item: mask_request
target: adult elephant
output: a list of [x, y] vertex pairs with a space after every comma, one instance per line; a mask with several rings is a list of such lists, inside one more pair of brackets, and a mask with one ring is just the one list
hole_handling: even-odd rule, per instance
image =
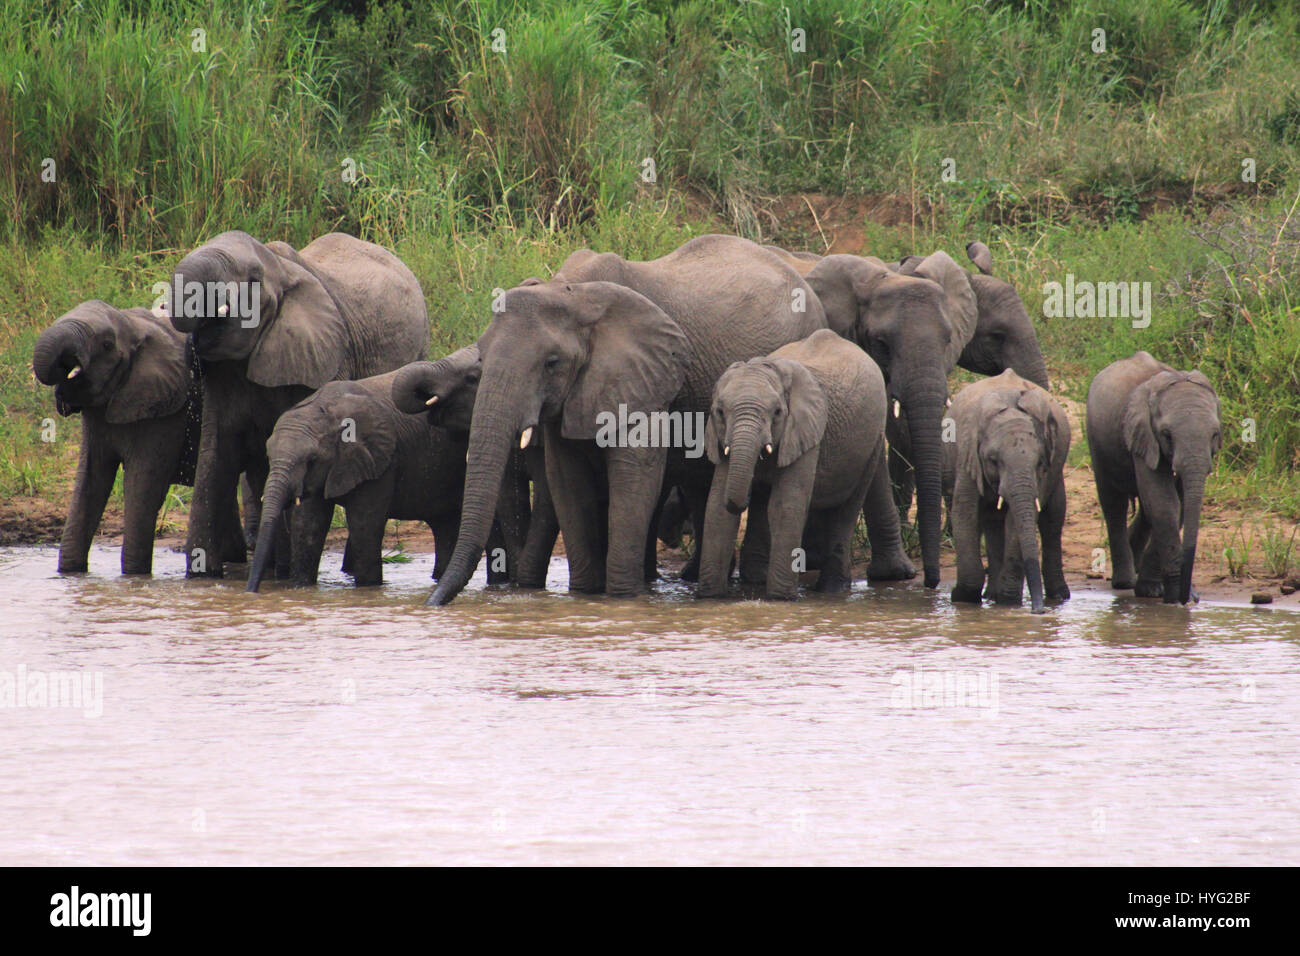
[[[543, 588], [559, 529], [546, 480], [543, 444], [540, 436], [523, 449], [512, 449], [496, 508], [498, 533], [506, 553], [506, 579], [523, 588]], [[458, 436], [468, 437], [482, 373], [482, 358], [476, 343], [431, 362], [415, 362], [400, 369], [394, 378], [391, 393], [393, 404], [404, 413], [423, 416], [430, 425]], [[498, 583], [495, 561], [489, 561], [488, 583]], [[491, 534], [487, 545], [490, 557], [495, 547]]]
[[[985, 376], [995, 376], [1009, 369], [1046, 390], [1050, 390], [1049, 377], [1033, 324], [1014, 286], [993, 275], [993, 255], [983, 242], [973, 241], [967, 245], [967, 255], [980, 271], [976, 274], [969, 274], [968, 278], [976, 299], [977, 317], [975, 329], [957, 361], [959, 367]], [[924, 259], [911, 255], [897, 265], [900, 272], [908, 273]]]
[[901, 509], [910, 506], [912, 474], [916, 485], [917, 515], [926, 587], [935, 587], [939, 583], [942, 465], [942, 426], [948, 395], [947, 379], [974, 334], [979, 306], [967, 272], [941, 250], [909, 264], [905, 273], [876, 258], [839, 254], [822, 257], [816, 262], [789, 254], [788, 263], [802, 272], [824, 308], [829, 327], [860, 346], [876, 361], [884, 375], [893, 410], [887, 425], [892, 475], [902, 488]]
[[[715, 381], [731, 363], [763, 355], [825, 326], [825, 313], [808, 284], [775, 254], [737, 236], [700, 236], [660, 259], [639, 262], [581, 249], [570, 256], [549, 283], [532, 281], [510, 291], [478, 344], [483, 357], [483, 372], [473, 416], [460, 540], [447, 572], [429, 599], [436, 606], [454, 599], [471, 574], [488, 532], [509, 451], [517, 440], [527, 447], [537, 426], [544, 426], [547, 477], [569, 559], [571, 588], [629, 595], [644, 590], [646, 541], [667, 465], [669, 480], [685, 490], [700, 528], [713, 466], [703, 454], [703, 424]], [[600, 413], [625, 417], [657, 410], [680, 413], [679, 424], [691, 427], [693, 447], [645, 447], [631, 441], [596, 447]]]
[[189, 334], [203, 369], [204, 412], [187, 544], [187, 575], [223, 576], [221, 557], [214, 547], [214, 516], [227, 512], [240, 470], [246, 470], [258, 498], [267, 475], [266, 442], [280, 414], [330, 380], [361, 378], [386, 372], [423, 357], [428, 343], [427, 311], [418, 280], [396, 256], [379, 246], [339, 233], [325, 234], [299, 251], [282, 242], [262, 243], [242, 231], [222, 233], [184, 258], [174, 271], [166, 305], [174, 328]]

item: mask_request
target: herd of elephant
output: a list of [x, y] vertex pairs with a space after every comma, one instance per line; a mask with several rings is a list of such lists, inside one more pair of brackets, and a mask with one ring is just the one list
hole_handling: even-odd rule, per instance
[[[942, 251], [889, 263], [873, 257], [792, 252], [733, 236], [705, 235], [652, 262], [583, 250], [570, 254], [549, 281], [528, 279], [494, 298], [490, 321], [476, 343], [430, 363], [426, 299], [414, 274], [390, 250], [334, 232], [300, 249], [228, 231], [183, 257], [155, 307], [119, 309], [96, 299], [76, 306], [39, 336], [32, 366], [62, 415], [82, 414], [78, 476], [59, 554], [60, 572], [86, 571], [90, 546], [121, 465], [124, 475], [123, 574], [150, 573], [157, 516], [171, 483], [194, 485], [185, 550], [188, 576], [222, 576], [225, 563], [248, 561], [251, 592], [270, 574], [313, 585], [336, 504], [344, 507], [348, 532], [342, 567], [360, 586], [382, 583], [382, 541], [388, 519], [424, 521], [436, 539], [432, 605], [453, 601], [486, 556], [489, 582], [543, 588], [558, 534], [563, 536], [570, 590], [630, 596], [656, 578], [656, 538], [670, 511], [693, 528], [694, 552], [681, 573], [706, 598], [726, 595], [734, 575], [774, 599], [796, 598], [802, 571], [818, 571], [817, 590], [844, 591], [852, 582], [851, 545], [860, 515], [868, 532], [870, 581], [915, 577], [900, 531], [914, 502], [925, 586], [938, 586], [944, 499], [958, 561], [953, 600], [1020, 604], [1027, 584], [1034, 612], [1069, 596], [1061, 553], [1070, 422], [1052, 395], [1034, 327], [1013, 285], [995, 277], [988, 247], [970, 243], [971, 273]], [[1218, 399], [1203, 374], [1174, 370], [1141, 351], [1098, 373], [1088, 394], [1087, 435], [1112, 553], [1112, 587], [1183, 604], [1195, 598], [1191, 578], [1204, 482], [1221, 439]], [[698, 422], [703, 449], [628, 430], [612, 441], [604, 424], [618, 420]], [[948, 376], [957, 366], [987, 376], [949, 398]], [[737, 562], [739, 516], [748, 511]]]

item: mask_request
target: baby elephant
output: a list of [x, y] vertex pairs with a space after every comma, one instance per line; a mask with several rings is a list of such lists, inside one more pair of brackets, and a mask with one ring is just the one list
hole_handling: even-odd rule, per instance
[[[1202, 373], [1174, 370], [1143, 351], [1105, 367], [1092, 381], [1087, 400], [1087, 430], [1097, 491], [1107, 526], [1112, 560], [1112, 588], [1134, 588], [1138, 597], [1163, 597], [1165, 603], [1185, 603], [1198, 598], [1191, 584], [1205, 481], [1221, 445], [1220, 405], [1214, 388]], [[1133, 525], [1126, 527], [1128, 508], [1134, 497], [1140, 503]]]
[[[201, 391], [187, 355], [186, 336], [144, 307], [120, 310], [100, 300], [90, 300], [67, 312], [39, 337], [33, 352], [33, 369], [38, 380], [53, 387], [59, 415], [82, 414], [82, 436], [75, 489], [60, 548], [58, 570], [63, 573], [87, 571], [89, 550], [120, 467], [124, 470], [125, 524], [120, 568], [124, 574], [150, 574], [157, 517], [171, 484], [193, 484], [202, 409]], [[232, 509], [221, 518], [219, 541], [224, 561], [245, 561], [245, 540], [232, 500]]]
[[[952, 593], [953, 600], [978, 603], [983, 595], [1003, 604], [1019, 605], [1027, 578], [1034, 613], [1044, 613], [1044, 591], [1050, 600], [1067, 600], [1071, 594], [1064, 578], [1061, 545], [1066, 506], [1063, 470], [1072, 435], [1064, 410], [1045, 390], [1008, 369], [999, 375], [966, 386], [954, 397], [950, 414], [955, 441], [945, 444], [945, 469], [953, 489], [950, 510], [957, 565], [957, 581]], [[982, 534], [988, 558], [988, 586], [982, 593], [986, 573], [979, 553]], [[1041, 568], [1035, 527], [1042, 538]]]
[[887, 400], [883, 376], [874, 361], [861, 349], [829, 330], [820, 330], [802, 341], [786, 345], [767, 356], [732, 365], [716, 383], [705, 433], [705, 449], [716, 467], [707, 503], [698, 593], [706, 598], [725, 595], [740, 513], [749, 508], [748, 524], [740, 559], [741, 581], [752, 584], [765, 583], [767, 598], [790, 599], [797, 597], [800, 547], [806, 524], [814, 524], [824, 536], [817, 544], [823, 560], [817, 591], [843, 591], [851, 584], [851, 541], [860, 511], [887, 519], [895, 515], [883, 456]]
[[264, 492], [261, 523], [247, 590], [257, 591], [266, 568], [266, 558], [285, 509], [295, 498], [301, 498], [292, 515], [290, 576], [295, 586], [313, 585], [336, 503], [344, 506], [349, 535], [344, 565], [359, 586], [382, 584], [381, 550], [387, 520], [424, 520], [435, 535], [435, 577], [441, 573], [456, 544], [465, 472], [467, 441], [397, 409], [390, 398], [396, 371], [359, 380], [330, 382], [280, 416], [266, 445], [270, 468]]

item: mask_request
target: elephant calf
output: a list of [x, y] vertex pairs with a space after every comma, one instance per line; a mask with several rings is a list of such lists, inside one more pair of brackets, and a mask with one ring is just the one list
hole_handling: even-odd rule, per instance
[[[1066, 506], [1063, 471], [1072, 433], [1064, 410], [1045, 390], [1009, 369], [998, 375], [966, 386], [955, 396], [950, 412], [955, 441], [945, 444], [946, 483], [952, 486], [950, 510], [957, 561], [957, 581], [952, 593], [953, 600], [978, 603], [983, 595], [1003, 604], [1019, 605], [1027, 578], [1034, 613], [1044, 612], [1044, 591], [1050, 600], [1067, 600], [1071, 594], [1064, 578], [1061, 545]], [[988, 587], [981, 593], [986, 573], [979, 553], [982, 534], [988, 557]], [[1042, 539], [1041, 565], [1036, 527]]]
[[732, 365], [717, 382], [705, 433], [705, 449], [716, 466], [707, 504], [698, 594], [705, 597], [725, 595], [740, 513], [749, 507], [749, 521], [739, 562], [742, 582], [765, 583], [768, 598], [791, 599], [798, 595], [797, 561], [806, 526], [816, 525], [825, 537], [818, 543], [823, 562], [817, 590], [846, 591], [851, 583], [851, 544], [858, 514], [866, 508], [870, 526], [893, 530], [873, 540], [873, 563], [905, 560], [884, 457], [887, 401], [884, 379], [876, 363], [859, 348], [827, 328], [760, 358]]
[[330, 382], [280, 416], [266, 445], [269, 462], [257, 547], [246, 590], [257, 592], [285, 509], [298, 498], [292, 521], [290, 573], [294, 585], [313, 585], [336, 503], [344, 506], [350, 535], [344, 569], [351, 572], [357, 585], [382, 584], [381, 550], [387, 520], [424, 520], [435, 535], [435, 577], [440, 575], [457, 541], [465, 472], [466, 440], [398, 410], [391, 397], [396, 371], [359, 380]]
[[[33, 368], [38, 381], [54, 387], [57, 412], [63, 416], [82, 413], [82, 435], [76, 485], [60, 548], [58, 568], [61, 573], [87, 571], [89, 550], [120, 467], [124, 473], [125, 520], [121, 564], [123, 574], [151, 574], [157, 516], [171, 484], [193, 484], [203, 400], [187, 354], [185, 336], [144, 307], [120, 310], [99, 300], [90, 300], [67, 312], [39, 337], [33, 352]], [[225, 561], [245, 561], [245, 542], [232, 497], [218, 525], [219, 542]]]
[[[1143, 351], [1105, 367], [1092, 381], [1087, 400], [1087, 431], [1097, 492], [1107, 526], [1112, 560], [1112, 588], [1134, 588], [1138, 597], [1162, 597], [1166, 603], [1184, 603], [1196, 599], [1192, 577], [1205, 481], [1221, 443], [1220, 404], [1213, 386], [1201, 372], [1177, 371]], [[1135, 497], [1140, 505], [1132, 525], [1126, 527], [1128, 508]]]

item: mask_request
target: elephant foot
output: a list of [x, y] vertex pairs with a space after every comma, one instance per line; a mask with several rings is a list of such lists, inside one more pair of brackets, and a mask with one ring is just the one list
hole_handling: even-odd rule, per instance
[[913, 564], [907, 556], [901, 554], [893, 557], [885, 557], [878, 560], [873, 557], [867, 571], [867, 577], [869, 581], [884, 581], [909, 580], [915, 577], [917, 572]]
[[[1164, 596], [1164, 588], [1162, 582], [1158, 580], [1148, 580], [1138, 579], [1134, 587], [1135, 596], [1145, 598], [1158, 598]], [[1172, 595], [1175, 602], [1177, 597], [1176, 593]]]
[[798, 589], [797, 586], [791, 589], [767, 590], [764, 596], [766, 600], [773, 601], [794, 601], [798, 599]]
[[700, 563], [698, 554], [692, 554], [682, 568], [679, 576], [682, 581], [695, 582], [699, 580], [699, 571]]
[[823, 571], [819, 576], [813, 590], [822, 593], [843, 593], [851, 590], [851, 578], [839, 573], [831, 573]]
[[1130, 575], [1123, 576], [1116, 575], [1112, 577], [1111, 586], [1113, 590], [1126, 590], [1133, 589], [1136, 583], [1134, 577]]
[[958, 583], [953, 589], [951, 593], [951, 599], [955, 602], [970, 603], [977, 604], [981, 603], [982, 597], [980, 587], [967, 584]]
[[698, 585], [695, 592], [697, 598], [708, 599], [720, 599], [725, 597], [727, 592], [725, 587]]
[[1023, 590], [1012, 591], [1008, 590], [999, 590], [994, 598], [995, 603], [1001, 606], [1011, 606], [1018, 607], [1022, 605], [1023, 601]]
[[152, 573], [151, 566], [122, 567], [121, 571], [122, 575], [131, 576], [151, 576]]
[[1071, 597], [1071, 593], [1067, 584], [1063, 583], [1056, 587], [1049, 588], [1046, 593], [1047, 599], [1056, 602], [1062, 602], [1067, 600]]
[[88, 572], [88, 561], [64, 561], [60, 560], [58, 567], [58, 573], [83, 573]]

